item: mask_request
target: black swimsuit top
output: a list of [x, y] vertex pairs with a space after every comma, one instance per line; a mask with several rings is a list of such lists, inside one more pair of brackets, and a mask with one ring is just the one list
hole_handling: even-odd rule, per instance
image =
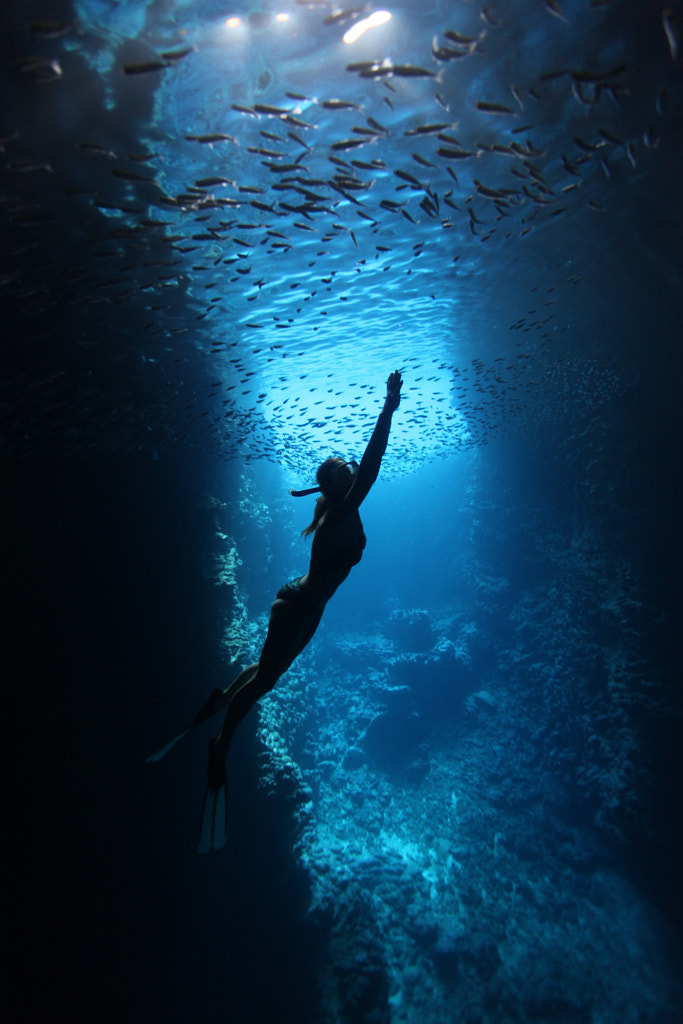
[[324, 559], [324, 564], [343, 570], [349, 570], [360, 562], [366, 543], [366, 537], [359, 519], [358, 524], [350, 524], [345, 531], [342, 543], [327, 555]]
[[338, 547], [326, 560], [326, 564], [335, 566], [340, 569], [349, 569], [359, 563], [361, 559], [365, 545], [365, 537], [363, 537], [363, 544], [355, 543], [351, 545]]

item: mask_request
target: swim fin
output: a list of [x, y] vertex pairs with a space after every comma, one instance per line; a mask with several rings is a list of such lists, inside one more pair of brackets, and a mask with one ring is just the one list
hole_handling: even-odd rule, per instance
[[215, 687], [211, 693], [209, 698], [205, 704], [195, 717], [189, 726], [158, 751], [147, 758], [145, 763], [156, 763], [162, 759], [170, 749], [183, 738], [190, 733], [193, 729], [218, 712], [222, 708], [218, 703], [218, 698], [222, 696], [223, 691]]
[[167, 744], [157, 752], [149, 756], [145, 761], [145, 763], [155, 763], [161, 760], [170, 749], [190, 732], [192, 731], [193, 727], [192, 725], [184, 730], [175, 737]]
[[215, 754], [216, 739], [211, 739], [209, 743], [208, 770], [208, 779], [202, 807], [198, 853], [205, 853], [212, 849], [219, 849], [225, 846], [227, 842], [226, 826], [227, 820], [227, 779], [225, 761]]

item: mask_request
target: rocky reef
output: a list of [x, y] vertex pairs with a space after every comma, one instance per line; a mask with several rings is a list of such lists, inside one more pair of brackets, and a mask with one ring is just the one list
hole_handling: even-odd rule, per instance
[[[594, 806], [577, 796], [577, 786], [565, 761], [545, 756], [539, 716], [531, 720], [515, 695], [511, 671], [481, 684], [467, 657], [478, 636], [470, 624], [454, 625], [452, 639], [429, 652], [388, 654], [384, 671], [344, 673], [326, 643], [327, 657], [310, 652], [262, 705], [259, 734], [266, 750], [264, 784], [284, 773], [298, 777], [296, 858], [310, 877], [311, 899], [309, 914], [324, 940], [319, 973], [326, 1022], [421, 1022], [465, 1021], [634, 1022], [645, 1020], [673, 1024], [680, 994], [671, 965], [676, 946], [661, 917], [622, 875], [612, 842], [592, 821]], [[338, 635], [332, 645], [345, 665], [354, 646], [361, 662], [368, 638]]]
[[[647, 724], [670, 713], [665, 687], [642, 653], [642, 604], [637, 573], [589, 516], [559, 525], [540, 509], [529, 507], [520, 526], [520, 510], [485, 504], [472, 488], [467, 500], [476, 538], [460, 558], [458, 602], [430, 607], [380, 609], [359, 629], [327, 613], [324, 628], [260, 706], [261, 785], [290, 808], [293, 864], [306, 880], [309, 925], [317, 935], [319, 996], [324, 1024], [438, 1024], [456, 1020], [465, 1024], [594, 1024], [677, 1024], [683, 1000], [680, 945], [663, 916], [627, 875], [622, 854], [638, 830], [647, 831], [652, 772], [646, 743]], [[249, 657], [259, 655], [254, 634]]]

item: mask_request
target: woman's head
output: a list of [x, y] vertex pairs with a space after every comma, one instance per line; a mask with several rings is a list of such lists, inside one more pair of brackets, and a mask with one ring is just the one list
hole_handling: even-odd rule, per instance
[[353, 482], [354, 474], [351, 467], [356, 464], [347, 463], [339, 457], [332, 457], [325, 460], [319, 467], [316, 474], [316, 478], [324, 497], [331, 501], [338, 500], [344, 496]]
[[319, 467], [316, 474], [316, 479], [322, 493], [316, 502], [313, 521], [303, 532], [304, 536], [308, 536], [314, 532], [322, 516], [329, 507], [337, 502], [341, 501], [351, 486], [358, 469], [356, 462], [346, 462], [338, 457], [332, 457], [325, 460]]

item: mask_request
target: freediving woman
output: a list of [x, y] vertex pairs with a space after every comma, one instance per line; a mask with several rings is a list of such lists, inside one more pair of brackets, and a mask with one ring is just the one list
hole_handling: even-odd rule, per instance
[[209, 741], [207, 786], [202, 807], [199, 853], [221, 848], [226, 842], [227, 794], [226, 758], [235, 730], [256, 702], [271, 690], [312, 638], [319, 624], [327, 602], [360, 559], [367, 542], [358, 510], [377, 478], [388, 440], [393, 412], [399, 407], [402, 379], [399, 371], [394, 371], [388, 378], [384, 404], [359, 465], [336, 457], [326, 459], [316, 471], [317, 486], [290, 493], [297, 497], [319, 492], [312, 522], [302, 533], [313, 538], [308, 573], [280, 587], [271, 609], [267, 634], [258, 662], [245, 668], [226, 690], [215, 689], [187, 729], [147, 761], [157, 761], [183, 736], [217, 712], [227, 710], [221, 732]]

